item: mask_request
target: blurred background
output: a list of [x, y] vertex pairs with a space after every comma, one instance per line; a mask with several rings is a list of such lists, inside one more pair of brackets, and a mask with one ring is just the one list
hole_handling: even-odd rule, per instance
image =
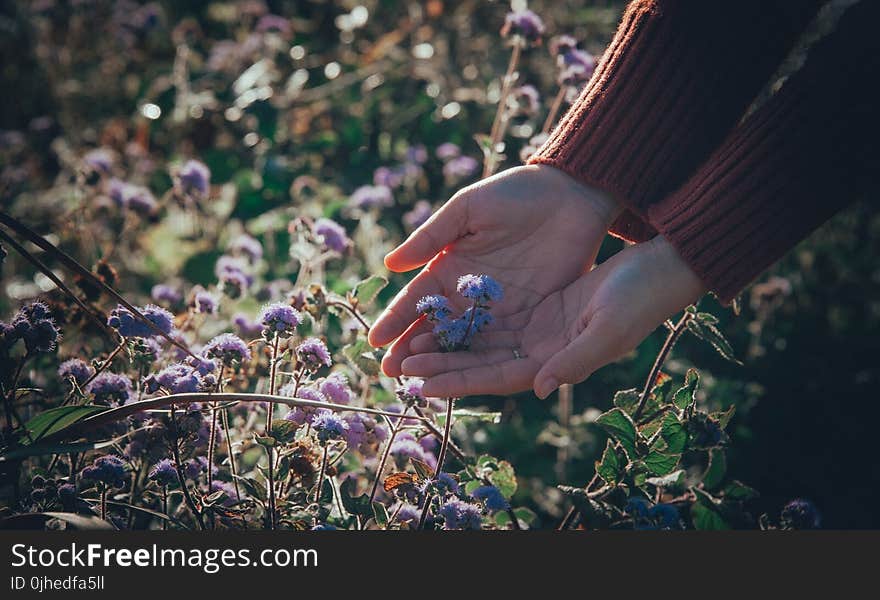
[[[98, 261], [105, 253], [84, 238], [113, 239], [122, 289], [144, 297], [155, 283], [175, 278], [207, 286], [214, 281], [213, 264], [221, 251], [206, 244], [171, 244], [157, 219], [109, 223], [98, 233], [69, 215], [84, 199], [82, 158], [95, 149], [108, 150], [131, 178], [160, 196], [173, 186], [167, 165], [194, 155], [209, 165], [225, 224], [259, 234], [268, 253], [287, 258], [290, 241], [283, 227], [274, 228], [274, 213], [309, 201], [309, 210], [335, 216], [352, 190], [391, 174], [401, 178], [394, 205], [384, 210], [372, 237], [362, 240], [361, 271], [380, 272], [382, 253], [414, 226], [420, 199], [435, 207], [480, 174], [463, 163], [452, 169], [435, 152], [445, 142], [459, 145], [462, 155], [482, 160], [474, 135], [489, 132], [509, 54], [498, 33], [510, 5], [506, 2], [441, 0], [174, 2], [83, 0], [0, 2], [0, 189], [3, 206], [48, 236], [81, 236], [80, 252]], [[726, 362], [707, 345], [685, 338], [666, 368], [679, 379], [691, 365], [703, 371], [701, 400], [717, 410], [736, 405], [728, 472], [760, 491], [753, 512], [775, 515], [786, 501], [802, 496], [817, 503], [826, 528], [880, 528], [876, 505], [880, 479], [876, 448], [880, 421], [880, 215], [872, 198], [853, 198], [853, 205], [821, 228], [743, 294], [739, 315], [707, 298], [701, 307], [716, 314], [744, 367]], [[560, 414], [556, 396], [543, 403], [528, 395], [509, 399], [471, 398], [466, 403], [503, 411], [502, 424], [477, 427], [463, 446], [508, 459], [517, 469], [520, 502], [533, 508], [547, 527], [560, 518], [566, 508], [556, 483], [585, 484], [605, 441], [587, 422], [609, 406], [615, 390], [641, 386], [665, 336], [660, 330], [631, 355], [576, 387], [570, 413]], [[547, 37], [569, 34], [589, 53], [600, 57], [622, 12], [624, 2], [534, 1], [527, 3], [547, 24]], [[558, 69], [545, 44], [524, 53], [519, 83], [535, 86], [539, 103], [511, 122], [504, 166], [515, 166], [541, 128], [558, 90]], [[46, 284], [29, 269], [6, 264], [0, 284], [0, 311], [4, 316]], [[387, 300], [408, 278], [395, 275], [380, 299]], [[620, 241], [608, 239], [602, 258], [619, 249]], [[278, 259], [275, 277], [294, 280]]]

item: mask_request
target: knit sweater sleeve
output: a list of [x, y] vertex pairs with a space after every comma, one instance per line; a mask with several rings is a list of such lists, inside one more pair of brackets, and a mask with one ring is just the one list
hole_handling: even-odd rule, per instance
[[843, 206], [863, 193], [874, 190], [880, 169], [878, 100], [875, 83], [880, 75], [880, 41], [874, 29], [880, 17], [880, 2], [865, 0], [845, 10], [834, 32], [810, 47], [805, 63], [770, 100], [738, 126], [680, 189], [649, 208], [647, 215], [651, 224], [669, 240], [700, 278], [724, 301], [729, 301], [749, 282]]
[[629, 4], [616, 33], [588, 85], [529, 163], [553, 165], [579, 180], [609, 192], [628, 208], [610, 231], [630, 241], [643, 241], [656, 232], [646, 222], [646, 209], [679, 188], [733, 128], [816, 11], [821, 0], [744, 0], [722, 3], [699, 0], [637, 0]]

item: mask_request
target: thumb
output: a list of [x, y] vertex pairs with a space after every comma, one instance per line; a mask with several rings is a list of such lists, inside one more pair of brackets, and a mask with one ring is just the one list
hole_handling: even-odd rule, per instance
[[545, 362], [535, 377], [533, 384], [534, 391], [540, 399], [544, 399], [564, 383], [578, 383], [586, 379], [596, 370], [615, 359], [619, 353], [618, 342], [612, 327], [602, 321], [594, 319], [588, 325], [575, 339]]
[[385, 258], [385, 264], [391, 271], [398, 272], [408, 271], [420, 267], [428, 262], [446, 247], [455, 241], [467, 231], [467, 214], [468, 194], [458, 194], [451, 199], [436, 213], [426, 222], [417, 229], [400, 245], [388, 254]]

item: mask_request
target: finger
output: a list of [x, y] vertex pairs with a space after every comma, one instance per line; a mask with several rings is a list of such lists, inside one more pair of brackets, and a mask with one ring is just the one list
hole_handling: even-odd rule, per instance
[[[471, 340], [470, 350], [478, 351], [502, 348], [508, 349], [508, 358], [514, 349], [519, 349], [521, 345], [522, 331], [482, 331]], [[433, 333], [423, 333], [412, 338], [410, 345], [411, 354], [419, 354], [437, 352], [442, 350]]]
[[430, 269], [424, 269], [398, 293], [373, 325], [368, 336], [368, 342], [374, 347], [384, 346], [399, 337], [419, 316], [416, 310], [416, 302], [426, 295], [436, 292], [441, 289], [439, 281]]
[[446, 247], [466, 233], [467, 229], [467, 206], [468, 202], [466, 194], [459, 194], [451, 199], [427, 221], [412, 233], [403, 243], [385, 256], [385, 264], [391, 271], [400, 272], [408, 271], [419, 267], [425, 264]]
[[412, 355], [408, 357], [402, 362], [401, 367], [403, 374], [408, 376], [429, 377], [452, 371], [457, 371], [506, 362], [516, 357], [510, 349], [505, 348], [479, 352], [440, 352]]
[[509, 360], [504, 362], [445, 373], [426, 379], [422, 390], [426, 397], [455, 397], [480, 394], [493, 395], [511, 394], [529, 389], [535, 374], [541, 366], [537, 361], [527, 358]]
[[533, 387], [537, 396], [542, 399], [546, 398], [563, 383], [579, 383], [591, 375], [594, 371], [622, 355], [621, 342], [622, 337], [610, 320], [594, 318], [580, 334], [564, 348], [548, 359], [540, 369], [534, 379]]
[[381, 365], [383, 372], [390, 377], [398, 377], [402, 374], [401, 365], [404, 360], [412, 354], [409, 349], [412, 338], [421, 334], [427, 330], [429, 331], [431, 326], [424, 320], [419, 320], [411, 325], [391, 346], [383, 358]]

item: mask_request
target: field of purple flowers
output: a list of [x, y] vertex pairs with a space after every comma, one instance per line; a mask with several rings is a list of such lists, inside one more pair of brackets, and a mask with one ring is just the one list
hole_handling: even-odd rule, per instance
[[[714, 365], [739, 355], [721, 331], [732, 315], [693, 306], [619, 367], [610, 367], [577, 392], [565, 385], [553, 402], [536, 407], [534, 398], [425, 398], [418, 379], [389, 379], [379, 371], [380, 353], [365, 342], [373, 317], [406, 279], [387, 274], [382, 257], [458, 188], [527, 159], [589, 78], [622, 10], [619, 3], [541, 3], [457, 2], [130, 2], [40, 0], [20, 3], [3, 23], [29, 51], [6, 76], [35, 101], [31, 106], [8, 106], [6, 120], [21, 125], [0, 130], [0, 257], [0, 393], [4, 405], [0, 444], [0, 519], [5, 527], [151, 529], [450, 529], [613, 528], [641, 529], [817, 527], [820, 515], [809, 501], [797, 500], [757, 517], [751, 505], [758, 493], [728, 471], [727, 453], [737, 436], [727, 431], [738, 405], [749, 408], [758, 392], [744, 380], [704, 375], [670, 353], [679, 341]], [[428, 296], [418, 305], [446, 349], [463, 348], [491, 317], [491, 305], [504, 291], [484, 275], [462, 273], [459, 291], [471, 306], [463, 315], [452, 314], [445, 298]], [[744, 361], [763, 356], [762, 327], [792, 292], [789, 280], [773, 276], [751, 296]]]

